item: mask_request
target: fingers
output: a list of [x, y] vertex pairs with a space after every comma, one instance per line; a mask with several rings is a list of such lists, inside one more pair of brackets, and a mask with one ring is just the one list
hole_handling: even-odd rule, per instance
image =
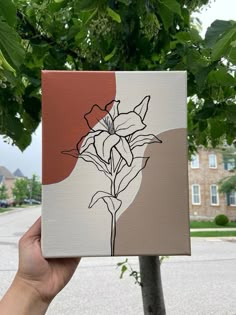
[[37, 220], [24, 235], [23, 237], [25, 238], [29, 238], [41, 236], [41, 218], [40, 216]]

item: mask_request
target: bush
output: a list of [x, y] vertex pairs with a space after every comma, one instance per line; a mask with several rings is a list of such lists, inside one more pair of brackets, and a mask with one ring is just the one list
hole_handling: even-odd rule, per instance
[[228, 224], [229, 220], [227, 216], [223, 214], [220, 214], [216, 216], [214, 220], [214, 221], [217, 225], [224, 226]]

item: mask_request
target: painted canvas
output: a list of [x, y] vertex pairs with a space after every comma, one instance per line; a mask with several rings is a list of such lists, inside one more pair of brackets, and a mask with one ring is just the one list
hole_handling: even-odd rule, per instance
[[187, 162], [186, 103], [186, 72], [97, 72], [63, 71], [42, 71], [43, 119], [43, 198], [42, 221], [42, 248], [44, 257], [100, 256], [129, 255], [171, 255], [190, 254], [189, 229]]

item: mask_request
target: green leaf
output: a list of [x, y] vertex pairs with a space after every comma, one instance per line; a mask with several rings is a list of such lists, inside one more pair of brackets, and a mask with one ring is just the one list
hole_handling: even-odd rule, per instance
[[184, 31], [181, 31], [175, 34], [174, 38], [178, 40], [176, 41], [179, 42], [183, 44], [184, 45], [186, 45], [186, 42], [201, 42], [202, 40], [202, 39], [197, 30], [193, 28], [191, 28], [188, 32]]
[[10, 64], [15, 66], [17, 69], [23, 61], [24, 57], [24, 52], [23, 48], [20, 43], [20, 38], [14, 29], [10, 27], [7, 23], [0, 20], [0, 48], [3, 52], [4, 56]]
[[65, 0], [54, 0], [55, 3], [60, 3], [64, 1]]
[[190, 41], [191, 40], [191, 36], [189, 32], [179, 32], [175, 34], [175, 38], [180, 42], [185, 43], [186, 41]]
[[226, 55], [229, 51], [231, 42], [236, 39], [236, 27], [233, 29], [231, 29], [224, 34], [215, 44], [212, 49], [212, 61], [217, 60]]
[[15, 76], [15, 72], [16, 73], [14, 68], [11, 67], [11, 66], [6, 60], [1, 51], [0, 49], [0, 66], [4, 69], [14, 73]]
[[223, 68], [219, 70], [214, 70], [209, 73], [208, 76], [208, 84], [210, 84], [212, 86], [235, 86], [236, 82], [235, 78], [229, 74], [225, 68]]
[[225, 130], [224, 131], [224, 126], [220, 120], [216, 119], [211, 119], [209, 123], [210, 125], [210, 133], [212, 138], [215, 139], [219, 138], [224, 134]]
[[236, 40], [234, 41], [232, 41], [230, 45], [232, 46], [230, 47], [236, 48]]
[[203, 60], [202, 56], [199, 51], [198, 51], [194, 49], [188, 49], [183, 59], [186, 64], [188, 71], [190, 71], [195, 74], [199, 72], [200, 69], [208, 66], [208, 62], [206, 58], [204, 59]]
[[77, 5], [79, 10], [89, 10], [94, 9], [98, 7], [98, 1], [92, 0], [82, 0], [78, 2]]
[[199, 30], [194, 29], [196, 28], [191, 28], [190, 31], [191, 40], [194, 42], [202, 42], [202, 40], [203, 40], [198, 31]]
[[108, 15], [115, 21], [118, 23], [121, 23], [121, 19], [120, 15], [109, 7], [108, 6], [107, 11]]
[[117, 48], [118, 47], [114, 47], [114, 48], [111, 53], [107, 55], [104, 57], [104, 61], [108, 61], [115, 55]]
[[129, 6], [132, 2], [132, 0], [118, 0], [118, 2], [125, 4], [127, 6]]
[[127, 270], [128, 269], [126, 265], [122, 265], [120, 277], [121, 280], [123, 278], [124, 274]]
[[219, 39], [226, 31], [232, 28], [233, 22], [231, 21], [217, 20], [213, 22], [210, 27], [208, 27], [205, 37], [205, 42], [207, 47], [211, 48]]
[[128, 262], [128, 258], [126, 258], [125, 261], [117, 263], [118, 268], [119, 267], [127, 263]]
[[24, 131], [21, 136], [19, 140], [16, 143], [20, 150], [23, 151], [30, 145], [32, 140], [31, 133], [32, 132]]
[[228, 59], [231, 63], [235, 65], [236, 63], [236, 47], [232, 47], [234, 48], [231, 48], [229, 54], [228, 55]]
[[10, 0], [0, 0], [0, 16], [2, 16], [5, 21], [11, 26], [14, 26], [16, 23], [16, 8], [12, 1]]
[[161, 18], [164, 26], [164, 28], [167, 32], [172, 25], [174, 16], [174, 15], [167, 7], [160, 3], [159, 7], [160, 15]]
[[180, 4], [175, 0], [164, 0], [159, 2], [168, 8], [168, 9], [174, 13], [179, 14], [177, 15], [182, 16]]
[[4, 122], [7, 128], [7, 136], [11, 137], [11, 140], [12, 138], [14, 144], [18, 144], [17, 145], [21, 151], [23, 151], [28, 147], [31, 142], [31, 133], [24, 129], [24, 127], [19, 118], [13, 117], [9, 115], [5, 117], [5, 121]]

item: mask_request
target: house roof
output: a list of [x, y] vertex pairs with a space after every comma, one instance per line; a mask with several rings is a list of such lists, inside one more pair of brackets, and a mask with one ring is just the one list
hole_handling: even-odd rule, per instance
[[3, 182], [4, 176], [2, 175], [0, 175], [0, 184]]
[[21, 170], [18, 168], [13, 174], [14, 176], [19, 177], [25, 177]]
[[5, 167], [4, 166], [0, 166], [0, 176], [3, 176], [8, 179], [13, 179], [15, 178], [13, 174]]

